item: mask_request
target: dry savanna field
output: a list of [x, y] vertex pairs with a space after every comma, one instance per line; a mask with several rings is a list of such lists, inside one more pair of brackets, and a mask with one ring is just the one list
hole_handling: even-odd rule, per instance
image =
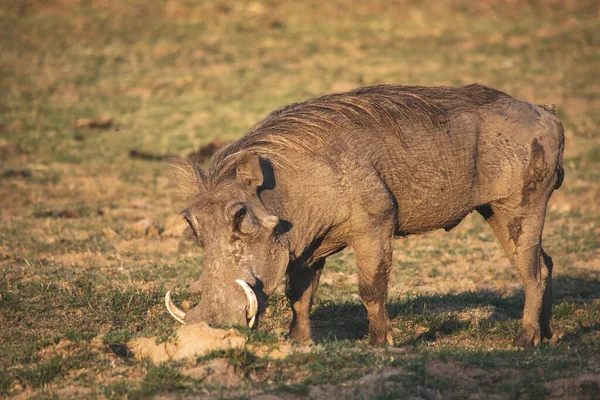
[[[263, 0], [250, 1], [132, 0], [17, 0], [0, 2], [0, 366], [0, 397], [30, 398], [179, 398], [183, 397], [289, 399], [320, 398], [419, 399], [600, 398], [600, 3], [592, 0], [376, 1], [371, 2]], [[181, 233], [178, 213], [184, 206], [163, 155], [169, 153], [206, 157], [208, 147], [236, 139], [269, 112], [282, 105], [323, 94], [374, 84], [463, 85], [478, 82], [538, 104], [554, 103], [565, 128], [565, 182], [550, 200], [543, 240], [545, 249], [554, 260], [554, 338], [535, 349], [519, 350], [510, 345], [518, 330], [525, 297], [518, 277], [484, 219], [472, 214], [450, 233], [440, 231], [396, 240], [390, 289], [389, 310], [397, 344], [396, 348], [375, 348], [368, 346], [366, 313], [358, 297], [353, 251], [348, 249], [328, 260], [310, 319], [314, 327], [313, 346], [291, 346], [284, 340], [292, 314], [281, 289], [272, 297], [258, 330], [241, 330], [247, 344], [239, 349], [219, 350], [197, 358], [159, 363], [134, 357], [128, 344], [137, 338], [156, 337], [157, 344], [174, 342], [177, 325], [162, 304], [165, 290], [173, 290], [177, 302], [187, 308], [199, 300], [188, 288], [202, 273], [203, 251]]]

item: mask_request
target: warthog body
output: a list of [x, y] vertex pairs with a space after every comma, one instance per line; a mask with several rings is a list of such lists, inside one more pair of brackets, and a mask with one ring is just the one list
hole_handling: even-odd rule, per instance
[[264, 301], [287, 276], [287, 295], [294, 313], [289, 337], [296, 340], [310, 340], [309, 312], [326, 257], [350, 246], [354, 249], [358, 270], [359, 292], [368, 312], [370, 342], [375, 344], [394, 343], [386, 309], [388, 278], [392, 264], [392, 238], [443, 228], [449, 230], [475, 209], [487, 220], [517, 270], [525, 289], [525, 305], [521, 332], [514, 342], [525, 347], [550, 337], [552, 261], [540, 247], [547, 201], [562, 179], [563, 128], [559, 120], [545, 108], [518, 100], [502, 92], [475, 84], [459, 88], [381, 85], [330, 95], [294, 104], [272, 112], [240, 138], [214, 155], [207, 173], [177, 158], [172, 163], [181, 185], [194, 202], [183, 212], [205, 253], [203, 275], [191, 288], [202, 292], [201, 302], [186, 314], [175, 309], [176, 315], [187, 323], [202, 321], [223, 324], [245, 324], [257, 314], [247, 315], [248, 298], [235, 280], [245, 280], [257, 297], [259, 314], [264, 307]]

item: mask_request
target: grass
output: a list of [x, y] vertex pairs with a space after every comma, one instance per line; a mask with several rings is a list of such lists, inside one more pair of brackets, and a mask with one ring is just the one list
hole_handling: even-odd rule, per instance
[[[598, 398], [600, 379], [600, 240], [600, 119], [599, 115], [600, 26], [594, 1], [551, 2], [495, 0], [483, 2], [375, 2], [347, 4], [343, 1], [199, 2], [150, 0], [118, 1], [54, 1], [3, 2], [0, 6], [0, 186], [0, 364], [0, 395], [39, 398], [87, 397], [128, 398], [201, 396], [244, 398], [253, 393], [347, 398], [458, 397], [540, 398], [563, 388], [574, 396]], [[468, 216], [456, 229], [400, 239], [396, 243], [388, 306], [399, 350], [368, 347], [366, 314], [358, 298], [353, 251], [347, 250], [328, 259], [311, 317], [315, 346], [280, 361], [260, 358], [247, 349], [217, 352], [193, 361], [155, 365], [133, 358], [126, 343], [138, 336], [157, 336], [159, 342], [171, 340], [175, 327], [163, 306], [164, 290], [171, 289], [179, 301], [197, 302], [188, 285], [202, 275], [202, 252], [179, 234], [168, 234], [174, 216], [184, 207], [164, 162], [130, 159], [130, 149], [159, 154], [170, 152], [184, 155], [214, 139], [233, 140], [277, 106], [330, 92], [383, 83], [463, 85], [476, 81], [536, 103], [555, 103], [566, 130], [565, 182], [550, 201], [542, 243], [555, 262], [553, 340], [534, 350], [518, 351], [510, 346], [517, 333], [524, 300], [517, 276], [488, 226], [479, 215]], [[257, 330], [245, 331], [249, 344], [277, 347], [283, 341], [292, 315], [281, 290], [270, 299], [268, 315]], [[188, 369], [224, 358], [242, 382], [232, 387], [184, 375]], [[77, 128], [77, 120], [111, 118], [113, 125], [104, 129]], [[138, 230], [135, 223], [149, 217], [160, 228], [155, 236]], [[353, 384], [364, 376], [387, 373], [383, 384]]]

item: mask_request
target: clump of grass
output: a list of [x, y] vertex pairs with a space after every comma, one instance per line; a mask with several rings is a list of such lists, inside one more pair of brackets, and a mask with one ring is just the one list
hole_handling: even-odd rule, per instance
[[[161, 364], [157, 366], [150, 366], [138, 389], [128, 393], [128, 398], [135, 399], [139, 399], [146, 398], [155, 394], [172, 392], [186, 388], [185, 379], [176, 368], [166, 364]], [[120, 391], [123, 390], [123, 386], [115, 388]]]
[[225, 351], [225, 356], [228, 360], [230, 365], [234, 367], [235, 370], [245, 377], [249, 377], [251, 373], [258, 371], [260, 369], [264, 368], [263, 362], [254, 354], [245, 348], [239, 349], [230, 349]]
[[102, 392], [106, 398], [111, 399], [121, 399], [126, 397], [130, 392], [135, 390], [131, 382], [124, 381], [120, 381], [109, 385], [107, 385], [102, 388]]

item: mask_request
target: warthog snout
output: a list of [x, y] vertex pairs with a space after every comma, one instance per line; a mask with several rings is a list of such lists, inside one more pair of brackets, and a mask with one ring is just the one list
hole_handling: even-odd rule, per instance
[[[249, 328], [253, 327], [255, 323], [257, 312], [258, 314], [258, 303], [256, 295], [248, 283], [238, 278], [235, 282], [242, 288], [247, 298], [248, 304], [246, 308], [246, 312], [247, 324]], [[170, 291], [167, 291], [165, 298], [165, 303], [169, 312], [176, 320], [186, 326], [186, 313], [175, 305], [172, 300]]]

